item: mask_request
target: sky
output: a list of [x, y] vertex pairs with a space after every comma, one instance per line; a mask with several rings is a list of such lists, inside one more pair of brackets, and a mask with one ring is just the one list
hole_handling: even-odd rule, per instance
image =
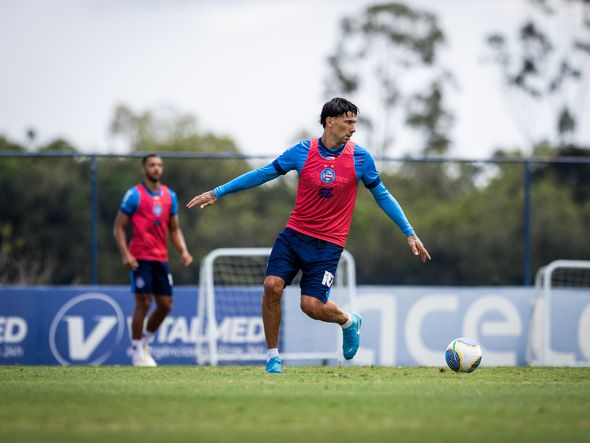
[[[341, 37], [339, 27], [342, 17], [355, 15], [376, 1], [356, 0], [29, 0], [16, 1], [0, 0], [0, 134], [24, 144], [28, 128], [35, 128], [40, 144], [61, 136], [84, 152], [126, 152], [126, 147], [108, 133], [116, 104], [125, 104], [136, 112], [169, 108], [196, 116], [200, 130], [231, 136], [244, 153], [276, 155], [295, 142], [302, 131], [322, 135], [318, 119], [322, 104], [326, 101], [324, 81], [328, 74], [327, 58]], [[532, 9], [525, 0], [412, 0], [406, 4], [436, 13], [447, 36], [440, 61], [455, 74], [457, 86], [451, 93], [448, 101], [455, 116], [450, 154], [457, 157], [487, 158], [498, 148], [525, 147], [530, 139], [522, 129], [522, 118], [536, 138], [551, 130], [547, 117], [522, 108], [515, 109], [502, 88], [500, 78], [491, 66], [482, 62], [486, 55], [485, 36], [493, 31], [513, 32]], [[397, 137], [389, 155], [419, 155], [422, 148], [412, 137]], [[582, 142], [590, 142], [590, 130], [582, 128], [577, 138]], [[353, 139], [368, 148], [366, 135], [359, 131]], [[391, 130], [402, 135], [405, 129], [395, 127]]]

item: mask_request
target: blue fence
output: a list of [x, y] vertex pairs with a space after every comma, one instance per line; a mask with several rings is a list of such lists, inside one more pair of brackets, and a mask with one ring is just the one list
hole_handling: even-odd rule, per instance
[[[460, 158], [421, 158], [417, 159], [407, 158], [384, 157], [377, 159], [382, 162], [431, 163], [447, 163], [506, 164], [521, 165], [523, 177], [522, 183], [523, 191], [522, 213], [523, 217], [522, 246], [523, 244], [522, 281], [525, 286], [531, 286], [533, 278], [531, 227], [533, 215], [531, 209], [531, 185], [532, 169], [534, 165], [545, 164], [590, 164], [590, 157], [529, 158], [524, 159], [510, 158], [496, 158], [484, 160]], [[22, 152], [0, 151], [0, 158], [60, 158], [83, 159], [89, 160], [90, 176], [90, 224], [88, 228], [90, 232], [89, 258], [90, 264], [90, 284], [99, 284], [98, 259], [99, 254], [98, 197], [99, 193], [98, 176], [99, 165], [98, 158], [141, 158], [146, 153], [118, 154], [87, 154], [75, 152], [69, 152], [51, 151], [26, 153]], [[271, 159], [274, 157], [263, 155], [245, 155], [233, 153], [220, 153], [216, 154], [187, 152], [162, 152], [161, 156], [166, 159], [231, 159], [254, 160]]]

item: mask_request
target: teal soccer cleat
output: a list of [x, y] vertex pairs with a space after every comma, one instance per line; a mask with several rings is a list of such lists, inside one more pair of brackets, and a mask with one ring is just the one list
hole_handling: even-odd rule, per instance
[[357, 313], [352, 313], [352, 324], [349, 328], [343, 329], [343, 354], [345, 359], [348, 360], [352, 359], [356, 354], [359, 347], [360, 339], [360, 331], [362, 323], [362, 317]]
[[277, 356], [270, 359], [266, 362], [266, 367], [265, 372], [268, 373], [282, 373], [282, 365], [280, 357]]

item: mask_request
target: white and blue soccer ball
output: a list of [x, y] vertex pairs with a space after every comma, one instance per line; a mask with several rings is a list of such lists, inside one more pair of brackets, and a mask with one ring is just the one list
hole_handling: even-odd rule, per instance
[[445, 355], [446, 361], [449, 368], [456, 372], [473, 372], [480, 365], [482, 357], [482, 352], [480, 346], [475, 341], [465, 337], [461, 337], [453, 340], [448, 345]]

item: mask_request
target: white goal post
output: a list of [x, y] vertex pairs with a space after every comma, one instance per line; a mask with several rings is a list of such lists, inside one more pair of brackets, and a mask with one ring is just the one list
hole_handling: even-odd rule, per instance
[[[257, 362], [266, 360], [266, 345], [261, 315], [262, 288], [267, 261], [271, 248], [222, 248], [211, 251], [201, 262], [197, 311], [197, 322], [200, 332], [196, 341], [196, 358], [198, 364], [217, 365], [221, 363]], [[299, 308], [300, 291], [299, 274], [285, 290], [282, 297], [282, 315], [279, 340], [279, 349], [282, 360], [301, 361], [315, 361], [322, 363], [332, 360], [341, 361], [341, 329], [336, 325], [315, 321], [307, 317]], [[356, 287], [355, 258], [345, 249], [342, 254], [330, 293], [330, 299], [347, 311], [355, 311]]]
[[[526, 359], [528, 364], [536, 366], [590, 366], [590, 328], [583, 326], [589, 324], [590, 310], [590, 304], [586, 300], [590, 301], [590, 261], [566, 260], [557, 260], [544, 267], [540, 268], [535, 277], [535, 290], [533, 298], [526, 352]], [[558, 323], [561, 331], [565, 327], [576, 328], [575, 338], [580, 346], [588, 349], [584, 349], [581, 357], [572, 352], [560, 351], [557, 346], [559, 339], [555, 337], [558, 329], [553, 327]], [[568, 314], [567, 309], [568, 302], [578, 302], [583, 298], [581, 316], [579, 311], [574, 312], [581, 317], [577, 324], [571, 324], [572, 312]], [[556, 305], [560, 302], [560, 308]]]

